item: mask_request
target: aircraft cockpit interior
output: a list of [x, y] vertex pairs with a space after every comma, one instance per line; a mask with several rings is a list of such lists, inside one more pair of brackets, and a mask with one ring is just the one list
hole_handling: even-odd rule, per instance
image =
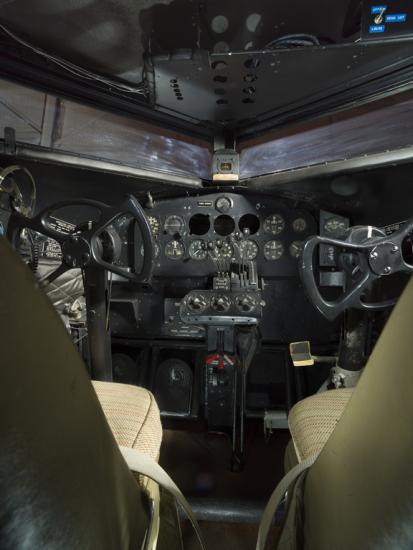
[[271, 2], [174, 0], [37, 0], [0, 0], [0, 548], [191, 550], [195, 549], [378, 550], [413, 548], [412, 330], [413, 326], [413, 57], [413, 8], [404, 0], [379, 5], [369, 0]]

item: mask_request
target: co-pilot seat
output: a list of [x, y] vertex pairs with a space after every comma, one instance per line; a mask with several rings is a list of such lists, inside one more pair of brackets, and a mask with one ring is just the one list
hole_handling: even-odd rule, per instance
[[413, 409], [413, 365], [411, 339], [413, 327], [413, 278], [411, 278], [392, 313], [376, 345], [354, 390], [333, 390], [310, 397], [295, 406], [290, 413], [289, 423], [298, 460], [302, 462], [311, 456], [319, 455], [305, 477], [302, 501], [301, 530], [296, 530], [304, 543], [299, 547], [305, 550], [360, 549], [368, 550], [402, 548], [412, 548], [413, 540], [412, 512], [413, 508], [413, 433], [412, 429]]
[[298, 402], [291, 410], [288, 417], [288, 424], [291, 436], [291, 441], [286, 450], [285, 465], [285, 469], [288, 470], [298, 462], [299, 463], [320, 452], [328, 440], [342, 415], [354, 391], [354, 388], [345, 388], [326, 391], [306, 398]]
[[43, 292], [38, 289], [33, 276], [4, 238], [0, 238], [0, 404], [0, 548], [32, 547], [101, 548], [140, 548], [148, 525], [147, 507], [141, 489], [123, 459], [116, 443], [143, 451], [153, 458], [158, 458], [162, 435], [159, 411], [153, 396], [143, 388], [96, 381], [93, 388], [83, 364], [56, 312]]

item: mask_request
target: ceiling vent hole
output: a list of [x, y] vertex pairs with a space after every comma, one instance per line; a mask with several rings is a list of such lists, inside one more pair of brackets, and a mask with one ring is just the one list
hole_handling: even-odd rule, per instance
[[260, 64], [260, 60], [256, 58], [249, 58], [244, 62], [244, 66], [248, 69], [254, 69], [258, 68]]
[[218, 99], [216, 102], [217, 105], [226, 105], [228, 104], [228, 100], [224, 99]]
[[256, 88], [253, 86], [250, 86], [243, 88], [243, 93], [245, 94], [252, 95], [256, 93]]
[[230, 51], [230, 47], [229, 44], [223, 41], [219, 41], [221, 42], [217, 42], [214, 46], [214, 53], [226, 53]]
[[244, 76], [244, 81], [248, 83], [250, 83], [254, 82], [258, 79], [257, 75], [253, 74], [248, 74]]
[[260, 14], [256, 13], [252, 13], [247, 17], [246, 22], [246, 26], [249, 32], [254, 33], [258, 30], [259, 27], [262, 23], [262, 17]]
[[229, 21], [227, 17], [223, 15], [217, 15], [212, 19], [211, 23], [211, 27], [212, 29], [216, 34], [220, 34], [225, 33], [228, 29], [229, 25]]
[[213, 78], [213, 80], [214, 82], [225, 83], [227, 82], [228, 78], [225, 76], [218, 75]]
[[219, 71], [224, 70], [227, 68], [227, 63], [226, 63], [223, 61], [216, 61], [212, 63], [212, 69]]
[[254, 99], [253, 99], [249, 97], [245, 97], [247, 98], [242, 99], [242, 103], [247, 104], [251, 104], [255, 102]]

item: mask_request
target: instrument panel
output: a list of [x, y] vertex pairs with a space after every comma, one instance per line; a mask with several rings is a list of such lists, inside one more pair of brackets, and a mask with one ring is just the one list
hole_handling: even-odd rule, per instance
[[308, 210], [292, 208], [282, 201], [261, 197], [257, 198], [233, 193], [222, 193], [167, 200], [155, 204], [153, 208], [146, 210], [156, 244], [154, 276], [163, 277], [209, 276], [217, 271], [225, 271], [231, 263], [241, 263], [256, 260], [259, 276], [273, 277], [297, 275], [297, 263], [304, 240], [309, 236], [317, 233], [317, 224], [312, 214]]

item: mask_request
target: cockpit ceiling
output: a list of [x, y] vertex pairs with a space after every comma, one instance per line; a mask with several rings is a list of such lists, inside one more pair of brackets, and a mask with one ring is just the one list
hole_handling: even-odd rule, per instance
[[[7, 128], [13, 129], [18, 153], [27, 158], [80, 166], [194, 188], [202, 186], [202, 181], [210, 181], [212, 165], [212, 143], [166, 131], [130, 118], [68, 100], [0, 79], [0, 151]], [[413, 159], [413, 92], [409, 91], [365, 106], [275, 132], [242, 142], [240, 148], [240, 184], [265, 183], [269, 185], [321, 175], [328, 171], [332, 173], [348, 172], [352, 164], [358, 169], [394, 162], [407, 162]]]
[[[378, 90], [389, 90], [413, 65], [410, 41], [388, 38], [410, 38], [410, 14], [402, 24], [387, 25], [381, 34], [372, 34], [369, 29], [374, 21], [371, 0], [343, 0], [339, 2], [320, 0], [277, 2], [266, 0], [209, 1], [187, 0], [104, 0], [97, 2], [81, 0], [10, 0], [3, 3], [0, 15], [0, 40], [3, 74], [67, 96], [85, 97], [101, 101], [104, 92], [106, 105], [122, 102], [124, 109], [135, 110], [139, 107], [147, 116], [175, 122], [178, 129], [203, 128], [213, 132], [226, 128], [241, 136], [253, 132], [254, 128], [275, 126], [299, 119], [307, 113], [314, 115], [369, 97]], [[397, 9], [409, 12], [408, 2], [397, 1]]]

